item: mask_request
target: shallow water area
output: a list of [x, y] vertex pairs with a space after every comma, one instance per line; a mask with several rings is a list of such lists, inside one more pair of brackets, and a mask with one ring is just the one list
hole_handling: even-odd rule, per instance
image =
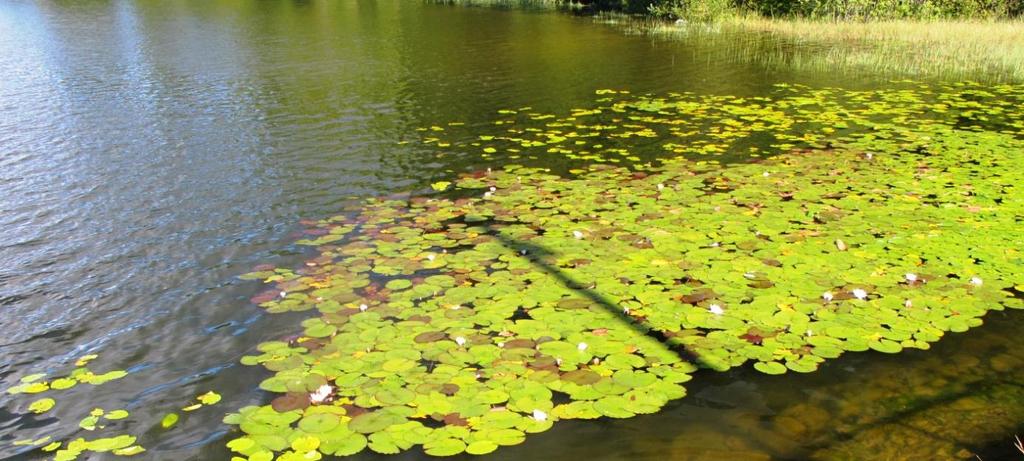
[[[509, 152], [519, 140], [498, 140], [493, 153], [482, 151], [481, 136], [508, 136], [499, 120], [516, 119], [514, 126], [534, 127], [596, 105], [602, 89], [629, 90], [631, 95], [692, 92], [697, 97], [779, 97], [778, 84], [857, 90], [890, 89], [891, 80], [854, 72], [811, 72], [736, 60], [735, 49], [719, 43], [652, 41], [569, 15], [442, 6], [415, 2], [270, 2], [266, 3], [89, 1], [40, 3], [16, 0], [0, 5], [0, 104], [0, 221], [0, 324], [7, 333], [0, 347], [0, 379], [6, 390], [30, 374], [67, 375], [81, 356], [98, 354], [87, 366], [97, 374], [124, 369], [128, 375], [96, 386], [84, 383], [67, 390], [0, 396], [0, 454], [16, 459], [48, 456], [12, 442], [49, 436], [56, 440], [132, 433], [151, 459], [228, 459], [225, 443], [239, 434], [220, 419], [244, 406], [266, 404], [276, 396], [257, 387], [270, 373], [238, 363], [261, 343], [300, 333], [310, 312], [269, 314], [249, 301], [264, 288], [236, 277], [265, 262], [280, 268], [303, 267], [316, 253], [294, 241], [323, 237], [314, 224], [347, 209], [358, 215], [366, 198], [440, 196], [430, 185], [513, 163], [548, 167], [565, 175], [595, 159], [538, 149]], [[808, 375], [762, 376], [745, 367], [722, 373], [701, 369], [686, 386], [688, 394], [657, 413], [630, 419], [562, 422], [517, 446], [497, 449], [493, 458], [548, 457], [727, 459], [833, 459], [874, 449], [887, 425], [932, 437], [905, 450], [962, 456], [1008, 439], [1024, 405], [1017, 391], [1020, 355], [1011, 347], [1019, 317], [1012, 311], [988, 313], [985, 327], [944, 338], [930, 350], [886, 356], [873, 352], [847, 354]], [[767, 155], [783, 151], [755, 133], [744, 133], [722, 154], [665, 149], [665, 136], [621, 138], [617, 145], [634, 147], [635, 160], [612, 154], [627, 165], [676, 156], [737, 164], [756, 146]], [[941, 432], [944, 410], [982, 415], [989, 409], [1011, 417], [972, 433], [958, 418], [957, 435]], [[128, 410], [130, 417], [102, 422], [108, 428], [90, 432], [78, 424], [94, 408]], [[181, 410], [212, 389], [224, 399], [188, 412]], [[45, 395], [54, 397], [57, 406], [37, 416], [27, 406]], [[174, 428], [161, 429], [160, 420], [173, 411], [182, 417]], [[959, 354], [955, 374], [939, 359]], [[765, 39], [736, 36], [735, 48]], [[398, 457], [424, 457], [417, 449]], [[982, 376], [996, 381], [975, 387]], [[979, 118], [966, 113], [967, 127]]]

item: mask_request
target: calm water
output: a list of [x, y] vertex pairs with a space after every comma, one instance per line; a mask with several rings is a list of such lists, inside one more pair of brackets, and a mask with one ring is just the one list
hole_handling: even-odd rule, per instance
[[[425, 192], [432, 182], [487, 165], [473, 154], [440, 155], [421, 143], [420, 127], [465, 121], [465, 133], [486, 129], [498, 109], [528, 106], [557, 113], [592, 104], [596, 88], [758, 95], [780, 82], [864, 88], [886, 85], [876, 77], [846, 72], [809, 73], [742, 62], [739, 50], [781, 45], [761, 38], [737, 36], [713, 42], [653, 41], [570, 15], [439, 6], [415, 1], [3, 1], [0, 5], [0, 307], [0, 386], [9, 387], [27, 373], [67, 371], [79, 355], [99, 353], [93, 370], [129, 369], [129, 377], [103, 386], [80, 386], [62, 393], [56, 409], [42, 416], [25, 415], [25, 396], [0, 396], [0, 459], [30, 457], [10, 441], [52, 434], [56, 440], [78, 435], [76, 422], [92, 408], [127, 408], [133, 415], [115, 426], [140, 435], [148, 459], [225, 459], [223, 413], [268, 397], [257, 389], [263, 369], [236, 365], [240, 356], [298, 323], [301, 317], [269, 316], [247, 301], [260, 287], [234, 278], [259, 263], [297, 264], [303, 251], [292, 244], [303, 219], [326, 218], [359, 197]], [[985, 328], [944, 340], [934, 350], [884, 358], [855, 353], [810, 376], [774, 378], [744, 370], [697, 375], [687, 397], [658, 414], [626, 420], [563, 423], [517, 447], [499, 450], [492, 458], [689, 459], [838, 459], [888, 458], [887, 444], [924, 459], [940, 459], [946, 454], [999, 453], [1024, 417], [1020, 370], [1024, 359], [1012, 346], [1021, 318], [996, 312]], [[180, 409], [197, 394], [213, 389], [226, 397], [217, 407], [188, 414], [173, 432], [151, 429], [165, 413]], [[979, 419], [987, 424], [985, 431], [958, 430]]]

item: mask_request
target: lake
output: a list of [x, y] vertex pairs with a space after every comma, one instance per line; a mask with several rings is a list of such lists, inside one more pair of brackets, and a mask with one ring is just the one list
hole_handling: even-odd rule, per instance
[[[309, 312], [268, 313], [250, 300], [266, 289], [239, 276], [264, 263], [280, 268], [301, 267], [317, 255], [296, 240], [323, 235], [310, 231], [318, 221], [359, 210], [366, 199], [436, 195], [437, 183], [514, 162], [544, 167], [564, 176], [590, 162], [585, 158], [478, 152], [478, 136], [501, 136], [501, 110], [565, 116], [576, 109], [595, 107], [601, 90], [689, 97], [778, 98], [779, 85], [857, 92], [890, 89], [892, 76], [839, 68], [823, 72], [746, 59], [751, 50], [785, 50], [801, 46], [762, 35], [728, 34], [713, 40], [651, 38], [566, 13], [458, 7], [413, 1], [48, 1], [9, 0], [0, 5], [0, 322], [0, 382], [6, 390], [28, 374], [66, 375], [81, 356], [96, 354], [91, 370], [127, 370], [127, 376], [101, 385], [80, 385], [52, 394], [57, 407], [38, 415], [25, 410], [35, 396], [0, 396], [0, 459], [45, 459], [48, 454], [12, 442], [49, 436], [56, 440], [97, 436], [77, 424], [95, 408], [128, 410], [128, 418], [106, 421], [108, 432], [135, 434], [148, 459], [229, 460], [225, 443], [240, 434], [221, 419], [245, 405], [265, 405], [275, 396], [257, 386], [272, 373], [239, 363], [263, 342], [301, 333]], [[1021, 318], [1015, 311], [993, 311], [980, 328], [946, 337], [926, 351], [851, 353], [825, 363], [817, 373], [770, 376], [745, 365], [722, 372], [700, 369], [686, 386], [686, 396], [653, 413], [629, 418], [568, 421], [487, 456], [496, 459], [895, 459], [931, 459], [1011, 456], [1011, 438], [1024, 419], [1024, 354], [1016, 347]], [[657, 138], [625, 140], [640, 164], [674, 156]], [[210, 408], [181, 411], [211, 389], [224, 398]], [[733, 149], [715, 158], [726, 166], [751, 160]], [[175, 428], [161, 429], [160, 420], [172, 411], [182, 416]], [[396, 457], [418, 460], [427, 456], [415, 448]], [[114, 455], [91, 453], [79, 459], [105, 459]], [[755, 134], [745, 142], [769, 149]], [[385, 458], [366, 449], [359, 459]], [[954, 84], [933, 79], [920, 85]]]

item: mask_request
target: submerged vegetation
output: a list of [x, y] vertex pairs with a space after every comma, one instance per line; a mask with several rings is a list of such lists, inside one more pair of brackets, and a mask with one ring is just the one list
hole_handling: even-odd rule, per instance
[[[307, 459], [369, 450], [390, 454], [420, 446], [430, 455], [485, 454], [567, 419], [624, 418], [655, 411], [686, 394], [685, 384], [698, 369], [725, 370], [747, 364], [764, 373], [812, 372], [823, 362], [851, 351], [899, 352], [906, 348], [926, 349], [948, 332], [967, 331], [991, 309], [1024, 308], [1020, 224], [1024, 210], [1022, 195], [1024, 116], [1019, 86], [985, 88], [967, 84], [936, 88], [914, 85], [875, 92], [781, 87], [772, 97], [750, 98], [681, 94], [645, 98], [603, 90], [598, 105], [561, 116], [507, 110], [496, 124], [507, 131], [467, 140], [428, 138], [427, 143], [521, 158], [566, 158], [580, 165], [565, 176], [521, 165], [481, 171], [435, 185], [441, 195], [408, 200], [374, 199], [346, 214], [320, 222], [303, 243], [319, 248], [301, 270], [263, 268], [244, 277], [274, 285], [253, 300], [270, 312], [312, 311], [298, 335], [263, 344], [242, 362], [274, 372], [259, 386], [277, 396], [267, 405], [246, 407], [224, 419], [243, 432], [228, 447], [248, 459]], [[674, 155], [652, 164], [628, 147], [654, 142]], [[746, 141], [764, 139], [772, 150], [760, 150]], [[707, 159], [732, 159], [725, 166]]]

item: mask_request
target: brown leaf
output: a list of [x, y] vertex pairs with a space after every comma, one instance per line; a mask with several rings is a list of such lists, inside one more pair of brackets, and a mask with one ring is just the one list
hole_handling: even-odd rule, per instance
[[271, 405], [274, 410], [280, 413], [282, 413], [298, 409], [305, 409], [310, 405], [309, 396], [304, 393], [289, 393], [272, 400]]
[[693, 293], [679, 297], [678, 299], [682, 302], [688, 304], [694, 305], [706, 300], [713, 298], [717, 295], [713, 290], [707, 289], [697, 289]]
[[527, 339], [514, 339], [504, 343], [504, 347], [507, 349], [522, 348], [529, 349], [533, 349], [536, 345], [534, 341]]
[[567, 381], [580, 385], [587, 385], [595, 383], [601, 379], [600, 375], [590, 370], [584, 369], [573, 370], [562, 375], [561, 379]]
[[426, 343], [438, 341], [447, 338], [447, 336], [445, 333], [438, 331], [432, 332], [425, 332], [418, 335], [413, 340], [418, 343]]
[[450, 396], [455, 395], [460, 389], [458, 385], [450, 383], [445, 383], [447, 384], [442, 385], [440, 391], [443, 394]]
[[442, 418], [443, 422], [448, 425], [455, 426], [468, 426], [468, 420], [461, 417], [459, 413], [449, 413]]

